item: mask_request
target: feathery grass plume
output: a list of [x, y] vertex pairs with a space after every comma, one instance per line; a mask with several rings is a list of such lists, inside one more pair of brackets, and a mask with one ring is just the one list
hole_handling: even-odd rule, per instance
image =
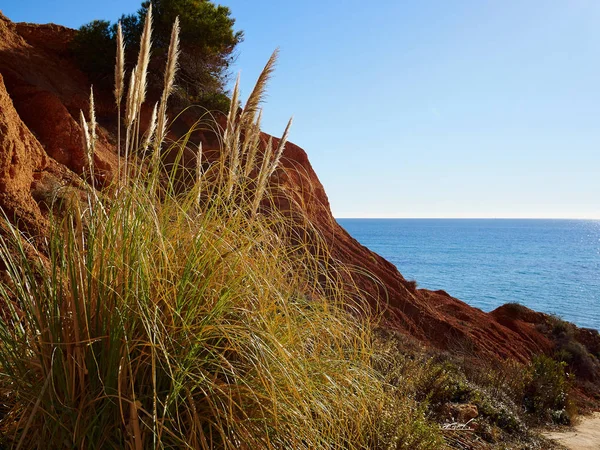
[[91, 180], [92, 189], [95, 189], [95, 180], [94, 161], [95, 147], [97, 136], [96, 131], [97, 125], [96, 120], [93, 88], [92, 86], [90, 90], [89, 111], [90, 116], [89, 129], [89, 142], [87, 148], [87, 152], [86, 156], [89, 167]]
[[137, 115], [137, 109], [136, 111], [137, 101], [136, 99], [138, 90], [136, 86], [137, 72], [137, 67], [131, 72], [128, 93], [127, 93], [125, 117], [126, 127], [125, 149], [124, 156], [124, 170], [125, 183], [129, 174], [128, 168], [129, 156], [129, 152], [134, 140], [133, 135], [134, 131], [133, 130]]
[[136, 85], [136, 81], [137, 65], [132, 72], [130, 76], [130, 80], [129, 84], [128, 93], [126, 100], [125, 120], [127, 129], [131, 127], [135, 119], [136, 115], [136, 91], [137, 93]]
[[146, 154], [145, 153], [149, 147], [152, 140], [155, 135], [157, 124], [157, 111], [158, 103], [156, 103], [153, 109], [148, 127], [148, 128], [145, 134], [144, 142], [142, 146], [142, 154]]
[[268, 175], [271, 164], [271, 160], [273, 151], [273, 138], [270, 137], [264, 152], [261, 167], [257, 179], [251, 211], [253, 216], [257, 214], [264, 194], [268, 183]]
[[131, 150], [139, 148], [141, 109], [146, 97], [147, 89], [147, 75], [152, 43], [152, 3], [150, 3], [147, 11], [140, 43], [140, 50], [138, 55], [138, 59], [135, 72], [136, 76], [136, 80], [135, 85], [136, 89], [135, 102], [136, 117], [135, 124], [135, 131], [132, 136], [132, 145]]
[[240, 89], [240, 76], [238, 73], [234, 87], [230, 104], [230, 108], [227, 116], [226, 127], [224, 138], [225, 141], [233, 134], [236, 126], [236, 121], [238, 113], [238, 108]]
[[176, 17], [172, 29], [166, 67], [164, 77], [164, 85], [163, 96], [166, 101], [173, 91], [175, 74], [176, 74], [178, 68], [179, 46], [179, 36], [180, 32], [179, 17]]
[[114, 91], [117, 110], [117, 155], [118, 163], [117, 180], [120, 180], [121, 172], [121, 162], [120, 158], [121, 154], [120, 150], [121, 144], [121, 105], [124, 88], [125, 68], [124, 70], [125, 61], [124, 63], [125, 45], [123, 40], [122, 27], [120, 20], [117, 25], [117, 45], [116, 52], [115, 75], [115, 86]]
[[259, 108], [260, 104], [264, 97], [266, 86], [273, 73], [280, 49], [276, 49], [272, 54], [262, 71], [252, 91], [245, 104], [241, 119], [243, 126], [246, 126], [255, 121], [255, 117]]
[[268, 183], [268, 181], [278, 167], [286, 145], [289, 133], [293, 120], [293, 118], [290, 118], [282, 136], [279, 141], [278, 147], [275, 152], [275, 156], [272, 163], [270, 167], [266, 178]]
[[125, 63], [124, 59], [125, 51], [125, 45], [123, 39], [121, 22], [119, 21], [117, 25], [117, 34], [116, 39], [117, 39], [115, 71], [115, 84], [114, 91], [117, 109], [120, 110], [124, 87], [124, 83], [125, 71], [124, 67]]
[[273, 143], [271, 137], [265, 151], [261, 167], [256, 183], [255, 194], [251, 211], [253, 215], [257, 213], [261, 202], [266, 191], [269, 181], [279, 164], [282, 156], [293, 119], [290, 118], [283, 134], [279, 141], [278, 146], [273, 154]]
[[230, 104], [230, 108], [227, 116], [226, 127], [223, 137], [223, 144], [220, 155], [220, 169], [219, 182], [225, 186], [226, 191], [230, 194], [234, 176], [232, 171], [235, 149], [236, 134], [239, 138], [240, 128], [237, 121], [238, 113], [238, 108], [240, 89], [240, 77], [238, 73], [234, 87]]
[[90, 147], [92, 151], [95, 149], [95, 144], [97, 136], [96, 132], [97, 124], [96, 122], [95, 107], [93, 88], [93, 85], [90, 90], [89, 108], [90, 120], [89, 126], [90, 130]]
[[179, 17], [176, 17], [172, 30], [166, 67], [165, 67], [163, 91], [161, 96], [158, 114], [158, 122], [154, 147], [153, 157], [154, 163], [158, 163], [160, 156], [160, 152], [162, 144], [166, 135], [167, 125], [167, 108], [168, 100], [174, 88], [174, 80], [178, 69], [179, 47], [179, 36], [180, 30], [179, 21]]
[[251, 128], [251, 132], [249, 132], [245, 138], [245, 142], [243, 147], [245, 152], [245, 162], [244, 177], [249, 178], [254, 168], [256, 156], [260, 143], [261, 130], [262, 110], [260, 108], [256, 121]]
[[240, 145], [241, 133], [242, 129], [238, 128], [236, 132], [232, 133], [230, 139], [230, 143], [226, 145], [229, 149], [228, 153], [230, 158], [227, 164], [227, 177], [226, 198], [231, 199], [233, 195], [235, 187], [240, 185], [239, 169], [240, 165], [240, 156], [241, 152]]
[[[248, 159], [248, 154], [253, 152], [249, 146], [252, 141], [252, 134], [257, 131], [253, 128], [260, 105], [265, 93], [267, 83], [273, 72], [278, 55], [278, 48], [272, 54], [262, 71], [252, 91], [245, 104], [239, 120], [237, 119], [238, 114], [237, 101], [239, 93], [239, 75], [233, 93], [232, 100], [227, 122], [227, 126], [224, 138], [225, 146], [229, 151], [222, 153], [221, 160], [222, 167], [227, 166], [228, 170], [223, 173], [227, 176], [226, 191], [228, 198], [232, 198], [234, 187], [239, 184], [239, 176], [241, 161], [244, 156]], [[245, 174], [251, 172], [246, 163], [246, 169], [242, 172]], [[244, 142], [240, 144], [241, 134], [244, 134]]]
[[140, 50], [138, 56], [136, 76], [137, 75], [136, 85], [137, 93], [137, 111], [139, 112], [142, 104], [145, 100], [147, 85], [147, 74], [150, 57], [152, 32], [152, 4], [150, 3], [147, 12], [144, 24], [143, 32], [141, 37]]
[[[80, 110], [80, 125], [81, 129], [85, 160], [83, 169], [84, 175], [89, 170], [90, 181], [93, 195], [97, 201], [98, 197], [95, 188], [94, 168], [93, 161], [94, 154], [92, 144], [92, 139], [88, 124], [88, 123], [82, 110]], [[91, 120], [90, 124], [95, 128], [95, 114], [93, 123]], [[91, 106], [93, 110], [93, 95], [91, 98]], [[88, 203], [91, 199], [88, 195]], [[90, 208], [92, 206], [90, 202]]]
[[88, 158], [89, 154], [90, 142], [90, 137], [88, 125], [84, 114], [82, 110], [80, 110], [80, 125], [82, 133], [82, 141], [84, 146], [84, 150], [86, 159], [86, 163], [89, 163]]

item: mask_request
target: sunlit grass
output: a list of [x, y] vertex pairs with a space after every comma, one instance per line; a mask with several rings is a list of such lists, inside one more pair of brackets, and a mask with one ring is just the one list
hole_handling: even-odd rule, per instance
[[[202, 148], [196, 144], [198, 165], [183, 190], [180, 181], [186, 170], [175, 161], [167, 171], [161, 156], [169, 152], [181, 155], [190, 142], [191, 133], [170, 146], [165, 142], [166, 106], [176, 69], [177, 37], [175, 25], [160, 105], [145, 137], [140, 134], [140, 114], [145, 88], [146, 55], [131, 76], [125, 118], [125, 159], [114, 184], [101, 194], [93, 185], [95, 120], [92, 105], [89, 124], [81, 114], [90, 184], [84, 201], [71, 200], [65, 212], [52, 216], [49, 234], [44, 247], [35, 250], [8, 220], [3, 221], [5, 232], [0, 239], [0, 260], [5, 267], [0, 288], [0, 429], [4, 446], [19, 448], [70, 448], [93, 449], [120, 448], [288, 448], [437, 448], [439, 441], [414, 402], [406, 402], [374, 368], [373, 319], [366, 311], [354, 311], [351, 300], [320, 236], [307, 220], [292, 219], [277, 211], [270, 196], [271, 179], [281, 159], [289, 126], [278, 144], [261, 145], [259, 105], [277, 55], [272, 56], [242, 111], [237, 111], [238, 86], [234, 90], [232, 106], [223, 135], [220, 158], [202, 172]], [[119, 109], [124, 84], [123, 65], [117, 61], [116, 90]], [[141, 52], [150, 53], [150, 11]], [[151, 149], [150, 161], [144, 160], [140, 149]]]

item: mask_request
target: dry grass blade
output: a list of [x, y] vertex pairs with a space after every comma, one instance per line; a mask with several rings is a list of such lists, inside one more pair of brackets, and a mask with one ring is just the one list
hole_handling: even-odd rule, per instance
[[202, 175], [202, 168], [203, 146], [201, 140], [198, 145], [198, 148], [196, 156], [196, 184], [197, 194], [196, 201], [199, 206], [201, 198], [202, 192], [202, 187], [201, 183]]

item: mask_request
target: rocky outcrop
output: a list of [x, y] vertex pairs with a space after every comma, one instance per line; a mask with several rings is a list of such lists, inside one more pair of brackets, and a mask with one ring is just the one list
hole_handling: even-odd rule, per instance
[[44, 227], [44, 219], [37, 204], [31, 196], [31, 190], [35, 179], [39, 177], [42, 171], [48, 165], [48, 158], [43, 148], [27, 127], [21, 120], [6, 89], [2, 75], [0, 73], [0, 205], [9, 219], [17, 221], [28, 230], [34, 233]]
[[[77, 174], [82, 174], [85, 162], [80, 128], [78, 122], [80, 110], [87, 111], [89, 103], [89, 85], [86, 78], [68, 57], [67, 44], [74, 34], [73, 30], [55, 25], [14, 24], [0, 14], [0, 72], [4, 79], [4, 83], [21, 120], [43, 146], [46, 154], [54, 160]], [[95, 156], [97, 184], [102, 185], [111, 178], [112, 168], [118, 164], [107, 132], [101, 128]]]
[[[81, 175], [84, 163], [78, 119], [79, 111], [88, 109], [89, 82], [69, 58], [68, 43], [75, 31], [55, 25], [14, 24], [0, 14], [0, 137], [0, 207], [9, 215], [14, 214], [41, 233], [45, 222], [44, 216], [45, 200], [59, 186], [77, 183], [77, 175]], [[487, 314], [452, 297], [443, 291], [416, 289], [414, 283], [406, 281], [392, 264], [361, 245], [337, 224], [330, 211], [327, 196], [304, 151], [292, 143], [286, 146], [282, 167], [278, 172], [279, 185], [286, 193], [279, 207], [300, 213], [309, 219], [331, 250], [332, 263], [339, 263], [353, 270], [353, 285], [372, 308], [382, 312], [387, 325], [437, 347], [487, 357], [514, 358], [525, 362], [533, 353], [550, 351], [552, 342], [537, 330], [535, 324], [525, 321], [514, 321], [507, 315]], [[101, 129], [96, 153], [97, 181], [99, 185], [110, 179], [118, 162], [115, 152], [114, 119], [101, 113], [110, 109], [112, 104], [108, 94], [103, 98], [100, 92], [97, 99]], [[215, 137], [205, 133], [200, 135], [208, 150], [215, 149]], [[171, 129], [175, 135], [186, 131], [181, 122]]]

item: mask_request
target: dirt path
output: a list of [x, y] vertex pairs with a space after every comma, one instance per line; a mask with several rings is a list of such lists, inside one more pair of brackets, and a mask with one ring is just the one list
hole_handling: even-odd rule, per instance
[[563, 445], [570, 450], [600, 450], [600, 413], [595, 413], [594, 415], [581, 418], [579, 424], [575, 426], [572, 431], [562, 432], [551, 432], [543, 433], [546, 438], [553, 440]]

